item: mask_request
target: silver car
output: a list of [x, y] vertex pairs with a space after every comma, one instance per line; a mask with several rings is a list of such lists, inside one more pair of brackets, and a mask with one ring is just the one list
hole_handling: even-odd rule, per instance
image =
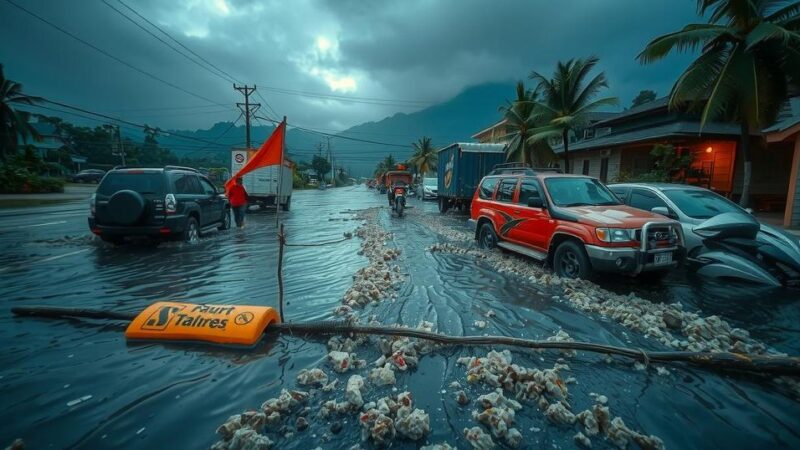
[[434, 177], [431, 178], [427, 177], [422, 180], [422, 181], [417, 188], [417, 193], [420, 199], [424, 200], [427, 199], [436, 199], [438, 196], [438, 179]]
[[[694, 228], [707, 220], [720, 214], [729, 212], [751, 214], [751, 210], [742, 208], [733, 202], [707, 189], [690, 185], [663, 183], [622, 183], [608, 186], [624, 203], [636, 208], [654, 212], [678, 220], [681, 224], [685, 241], [685, 248], [691, 254], [693, 249], [702, 246], [702, 238], [694, 232]], [[791, 246], [797, 248], [797, 239], [789, 236], [777, 228], [761, 223], [761, 231], [783, 241], [791, 241]]]

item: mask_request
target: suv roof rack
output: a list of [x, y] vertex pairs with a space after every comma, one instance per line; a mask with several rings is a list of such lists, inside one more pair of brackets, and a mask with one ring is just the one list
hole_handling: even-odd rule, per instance
[[540, 172], [547, 172], [562, 173], [561, 169], [557, 168], [532, 168], [526, 164], [516, 162], [514, 163], [504, 163], [495, 165], [489, 175], [504, 175], [517, 174], [534, 175]]
[[164, 167], [164, 170], [184, 170], [191, 171], [196, 173], [200, 173], [197, 169], [189, 167], [182, 166], [168, 165]]

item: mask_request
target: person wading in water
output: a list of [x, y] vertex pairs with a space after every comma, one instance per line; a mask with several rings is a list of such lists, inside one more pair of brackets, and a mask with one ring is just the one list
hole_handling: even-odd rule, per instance
[[243, 181], [241, 177], [236, 178], [235, 184], [230, 188], [228, 195], [231, 206], [234, 211], [235, 222], [238, 228], [244, 227], [245, 214], [248, 204], [248, 194], [243, 185]]

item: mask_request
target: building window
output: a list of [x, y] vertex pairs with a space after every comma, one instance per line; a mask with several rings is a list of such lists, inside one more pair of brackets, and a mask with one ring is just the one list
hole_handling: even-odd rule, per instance
[[608, 174], [609, 157], [605, 157], [601, 159], [600, 175], [599, 177], [601, 182], [605, 183], [607, 182]]
[[582, 174], [585, 175], [589, 175], [590, 161], [591, 160], [586, 159], [584, 160], [583, 161]]

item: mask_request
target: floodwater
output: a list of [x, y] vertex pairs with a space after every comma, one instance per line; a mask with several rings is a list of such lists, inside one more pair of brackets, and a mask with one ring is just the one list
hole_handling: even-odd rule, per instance
[[[286, 430], [266, 432], [277, 448], [347, 448], [362, 441], [356, 415], [317, 419], [320, 401], [343, 398], [343, 385], [349, 375], [332, 374], [325, 363], [325, 340], [290, 336], [270, 337], [249, 351], [198, 345], [125, 343], [123, 325], [101, 321], [25, 319], [11, 317], [11, 306], [42, 305], [93, 308], [135, 312], [158, 300], [276, 306], [277, 232], [274, 213], [249, 214], [246, 228], [213, 234], [193, 245], [170, 243], [157, 248], [105, 245], [88, 234], [83, 205], [76, 209], [66, 206], [42, 223], [66, 222], [58, 226], [31, 226], [23, 215], [0, 221], [0, 340], [0, 447], [19, 437], [31, 448], [209, 448], [218, 438], [214, 430], [230, 416], [257, 407], [265, 400], [277, 396], [282, 388], [298, 388], [294, 378], [302, 368], [320, 367], [341, 380], [338, 391], [313, 397], [309, 429], [287, 438], [282, 435], [293, 430], [294, 418], [285, 420]], [[383, 323], [416, 326], [423, 320], [433, 322], [436, 331], [456, 335], [498, 334], [544, 340], [562, 328], [575, 339], [658, 350], [658, 343], [608, 320], [582, 313], [553, 298], [559, 292], [498, 273], [468, 257], [425, 250], [442, 238], [414, 218], [424, 214], [435, 214], [435, 204], [410, 200], [414, 207], [400, 220], [383, 209], [377, 219], [394, 235], [389, 245], [403, 250], [398, 263], [407, 276], [395, 299], [359, 310], [360, 317], [376, 316]], [[800, 448], [800, 403], [768, 378], [727, 374], [722, 375], [683, 366], [670, 366], [670, 375], [658, 375], [655, 370], [635, 370], [629, 363], [581, 353], [567, 361], [578, 384], [569, 384], [569, 401], [575, 413], [593, 405], [590, 393], [607, 395], [612, 416], [621, 416], [629, 428], [660, 437], [668, 448]], [[800, 292], [715, 283], [678, 272], [658, 285], [644, 286], [636, 280], [616, 279], [605, 281], [603, 287], [657, 301], [680, 302], [707, 315], [716, 314], [781, 352], [800, 354]], [[368, 263], [359, 253], [359, 238], [321, 247], [288, 247], [285, 254], [286, 320], [298, 322], [331, 319], [356, 270]], [[397, 373], [397, 389], [411, 391], [417, 407], [429, 413], [432, 431], [426, 440], [468, 448], [461, 429], [478, 425], [471, 417], [474, 406], [459, 407], [449, 386], [453, 380], [467, 386], [464, 368], [455, 361], [464, 355], [486, 355], [487, 348], [443, 348], [423, 357], [415, 370]], [[385, 205], [385, 198], [361, 187], [295, 192], [291, 212], [281, 214], [290, 244], [335, 240], [360, 226], [354, 211]], [[516, 415], [516, 426], [525, 436], [524, 444], [533, 448], [574, 448], [575, 428], [550, 425], [535, 405], [526, 405]], [[560, 354], [513, 351], [515, 362], [528, 367], [551, 368]], [[393, 393], [391, 387], [376, 388], [367, 383], [364, 399], [369, 402]], [[358, 356], [372, 362], [380, 355], [375, 345], [367, 344], [358, 349]], [[464, 216], [449, 216], [443, 220], [452, 227], [464, 226]], [[471, 398], [490, 391], [486, 386], [468, 386]], [[396, 448], [415, 448], [420, 444], [397, 439]], [[342, 431], [334, 435], [329, 431], [332, 420], [342, 422]], [[611, 443], [595, 438], [593, 448], [610, 448]], [[486, 320], [489, 326], [482, 331], [474, 327], [475, 320]], [[490, 309], [497, 314], [491, 319], [482, 317]]]

